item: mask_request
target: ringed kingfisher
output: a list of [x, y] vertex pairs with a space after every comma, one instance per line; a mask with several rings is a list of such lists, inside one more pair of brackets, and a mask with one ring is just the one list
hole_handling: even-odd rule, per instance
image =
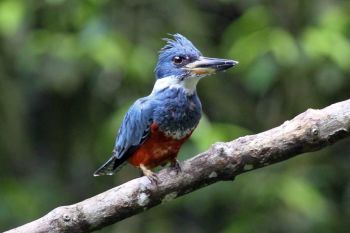
[[111, 175], [117, 171], [127, 162], [141, 169], [142, 173], [149, 178], [152, 183], [158, 183], [157, 175], [151, 169], [168, 163], [178, 172], [182, 170], [176, 158], [181, 146], [190, 136], [200, 121], [202, 108], [201, 103], [196, 91], [196, 86], [199, 80], [204, 77], [217, 71], [223, 71], [236, 65], [239, 62], [232, 60], [204, 57], [200, 51], [185, 37], [178, 33], [173, 35], [173, 39], [168, 38], [164, 39], [167, 43], [160, 51], [158, 61], [155, 70], [156, 81], [150, 95], [139, 99], [130, 107], [123, 120], [117, 135], [114, 148], [110, 159], [95, 172], [93, 176], [107, 175]]

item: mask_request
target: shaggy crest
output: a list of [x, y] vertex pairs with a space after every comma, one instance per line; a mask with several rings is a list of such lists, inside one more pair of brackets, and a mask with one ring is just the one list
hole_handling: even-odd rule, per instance
[[[195, 60], [202, 55], [200, 51], [185, 37], [178, 33], [177, 33], [173, 35], [173, 39], [167, 38], [162, 39], [167, 42], [165, 46], [160, 50], [158, 62], [155, 69], [156, 77], [158, 79], [166, 76], [170, 74], [177, 74], [173, 67], [171, 62], [174, 56], [187, 56], [191, 57], [191, 60]], [[181, 75], [179, 72], [179, 76]]]
[[[192, 44], [192, 42], [182, 35], [178, 33], [172, 35], [174, 38], [175, 39], [165, 38], [162, 39], [168, 43], [160, 50], [160, 55], [168, 50], [179, 50], [183, 49], [194, 50], [192, 51], [201, 54], [199, 50]], [[169, 35], [171, 35], [170, 33]]]

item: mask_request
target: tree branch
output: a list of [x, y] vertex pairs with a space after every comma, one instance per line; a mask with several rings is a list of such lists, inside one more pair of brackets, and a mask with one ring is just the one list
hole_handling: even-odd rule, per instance
[[315, 151], [332, 144], [350, 135], [350, 99], [332, 105], [321, 110], [314, 110], [310, 109], [291, 120], [284, 123], [280, 126], [259, 134], [242, 137], [227, 143], [216, 143], [208, 150], [182, 163], [182, 172], [177, 174], [169, 168], [161, 170], [158, 175], [160, 181], [158, 185], [152, 185], [146, 177], [137, 178], [100, 194], [73, 205], [58, 207], [39, 219], [14, 229], [7, 231], [7, 233], [56, 232], [90, 232], [104, 227], [168, 201], [218, 181], [232, 180], [239, 174], [285, 160], [302, 153]]

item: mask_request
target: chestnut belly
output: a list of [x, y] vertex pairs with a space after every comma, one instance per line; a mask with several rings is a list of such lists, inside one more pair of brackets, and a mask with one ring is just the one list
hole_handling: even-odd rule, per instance
[[169, 137], [165, 136], [162, 132], [158, 131], [158, 127], [152, 123], [151, 128], [150, 136], [146, 140], [131, 156], [128, 160], [128, 162], [135, 166], [139, 167], [141, 163], [147, 167], [147, 168], [151, 169], [156, 167], [167, 163], [175, 159], [183, 143], [188, 139], [192, 132], [191, 132], [185, 137], [181, 139], [176, 139]]

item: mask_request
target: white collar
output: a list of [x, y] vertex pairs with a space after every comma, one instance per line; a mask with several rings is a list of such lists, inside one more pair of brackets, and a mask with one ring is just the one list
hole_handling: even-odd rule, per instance
[[192, 95], [196, 90], [196, 86], [198, 82], [202, 77], [203, 76], [195, 76], [186, 78], [182, 80], [178, 78], [175, 76], [168, 76], [157, 80], [155, 83], [151, 94], [153, 94], [157, 92], [166, 88], [183, 88], [186, 94], [188, 95]]

